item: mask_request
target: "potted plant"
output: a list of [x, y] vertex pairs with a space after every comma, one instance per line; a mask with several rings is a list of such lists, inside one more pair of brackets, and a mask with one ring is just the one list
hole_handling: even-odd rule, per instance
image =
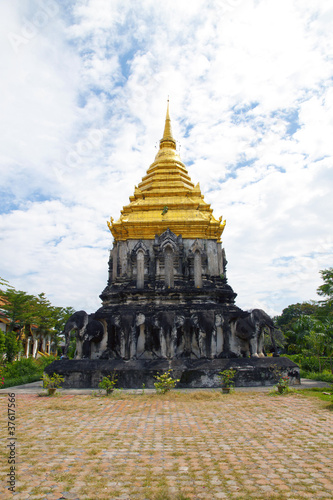
[[279, 394], [287, 393], [289, 390], [289, 386], [290, 380], [288, 376], [286, 375], [282, 375], [282, 369], [276, 365], [272, 365], [271, 370], [272, 370], [275, 381], [277, 380], [277, 385], [275, 386], [277, 389]]
[[281, 376], [279, 380], [276, 387], [277, 387], [278, 392], [281, 394], [288, 392], [289, 388], [289, 381], [290, 381], [288, 376]]
[[42, 381], [43, 379], [43, 388], [46, 388], [48, 391], [48, 395], [54, 395], [57, 389], [61, 387], [61, 383], [64, 382], [64, 378], [58, 374], [54, 373], [52, 374], [54, 375], [50, 376], [46, 374], [43, 374]]
[[228, 369], [219, 373], [219, 376], [222, 381], [222, 392], [225, 393], [230, 393], [231, 389], [235, 386], [234, 379], [236, 374], [236, 370], [234, 369]]

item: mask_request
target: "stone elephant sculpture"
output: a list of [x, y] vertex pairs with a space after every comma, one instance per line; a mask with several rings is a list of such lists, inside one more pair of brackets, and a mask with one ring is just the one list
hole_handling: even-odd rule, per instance
[[101, 322], [94, 319], [94, 314], [88, 315], [85, 311], [81, 310], [76, 312], [68, 319], [62, 332], [65, 336], [65, 346], [64, 355], [67, 356], [70, 340], [70, 335], [73, 330], [75, 331], [76, 339], [76, 346], [75, 359], [90, 358], [91, 354], [91, 343], [97, 343], [102, 341], [104, 334], [104, 328]]
[[260, 309], [255, 309], [251, 311], [243, 311], [236, 316], [230, 318], [231, 336], [230, 349], [233, 355], [239, 356], [265, 357], [264, 350], [264, 333], [266, 329], [269, 332], [273, 346], [275, 355], [277, 355], [276, 345], [274, 338], [274, 333], [275, 327], [273, 322], [269, 315]]
[[194, 334], [192, 337], [192, 350], [193, 354], [196, 354], [198, 358], [208, 358], [216, 356], [216, 347], [212, 349], [212, 345], [216, 344], [215, 312], [212, 310], [206, 310], [191, 315], [191, 322], [194, 328]]
[[118, 357], [128, 360], [136, 357], [137, 332], [136, 315], [133, 311], [132, 313], [122, 314], [117, 314], [111, 317], [111, 322], [115, 328], [116, 346], [115, 351]]
[[153, 325], [158, 333], [158, 339], [160, 347], [160, 353], [159, 357], [166, 359], [171, 359], [177, 357], [181, 354], [178, 351], [180, 337], [179, 332], [185, 321], [185, 317], [183, 315], [179, 315], [172, 311], [163, 311], [165, 312], [160, 312], [153, 316], [151, 321]]

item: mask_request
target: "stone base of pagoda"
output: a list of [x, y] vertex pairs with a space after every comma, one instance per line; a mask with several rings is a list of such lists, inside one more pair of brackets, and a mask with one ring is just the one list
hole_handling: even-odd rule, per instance
[[155, 376], [170, 369], [174, 378], [181, 379], [176, 388], [221, 388], [221, 381], [218, 375], [222, 370], [231, 369], [236, 369], [235, 387], [271, 386], [277, 383], [277, 369], [281, 376], [289, 376], [291, 386], [300, 384], [300, 371], [298, 366], [287, 358], [281, 357], [267, 357], [265, 358], [249, 358], [215, 359], [211, 360], [205, 359], [192, 360], [188, 359], [181, 359], [165, 360], [161, 359], [151, 360], [108, 360], [92, 359], [71, 360], [67, 359], [56, 361], [46, 367], [45, 372], [49, 374], [57, 373], [63, 376], [66, 381], [61, 385], [65, 388], [98, 388], [99, 383], [102, 378], [111, 374], [116, 370], [118, 379], [117, 388], [128, 389], [154, 388]]

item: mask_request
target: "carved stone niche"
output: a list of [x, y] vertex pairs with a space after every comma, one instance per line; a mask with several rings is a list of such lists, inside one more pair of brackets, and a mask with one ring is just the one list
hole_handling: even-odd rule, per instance
[[207, 273], [207, 254], [202, 245], [197, 239], [195, 241], [189, 250], [188, 255], [188, 263], [189, 273], [190, 279], [193, 279], [195, 288], [202, 288], [202, 276]]
[[140, 239], [133, 249], [130, 255], [130, 259], [132, 272], [132, 277], [136, 279], [136, 285], [137, 289], [144, 289], [144, 284], [145, 276], [148, 277], [149, 271], [149, 262], [150, 258], [149, 251], [147, 247]]
[[155, 258], [155, 272], [156, 280], [164, 281], [165, 288], [170, 288], [174, 287], [175, 279], [183, 279], [183, 261], [184, 247], [181, 234], [177, 237], [169, 228], [159, 236], [155, 235], [155, 241], [153, 246]]

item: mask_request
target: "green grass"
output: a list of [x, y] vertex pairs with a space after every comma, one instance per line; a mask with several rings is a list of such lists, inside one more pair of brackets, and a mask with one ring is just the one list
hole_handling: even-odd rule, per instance
[[330, 403], [326, 408], [331, 411], [333, 411], [333, 385], [332, 387], [314, 388], [296, 389], [292, 389], [290, 393], [288, 394], [298, 394], [302, 395], [306, 397], [310, 397], [314, 398], [319, 399], [327, 403]]

